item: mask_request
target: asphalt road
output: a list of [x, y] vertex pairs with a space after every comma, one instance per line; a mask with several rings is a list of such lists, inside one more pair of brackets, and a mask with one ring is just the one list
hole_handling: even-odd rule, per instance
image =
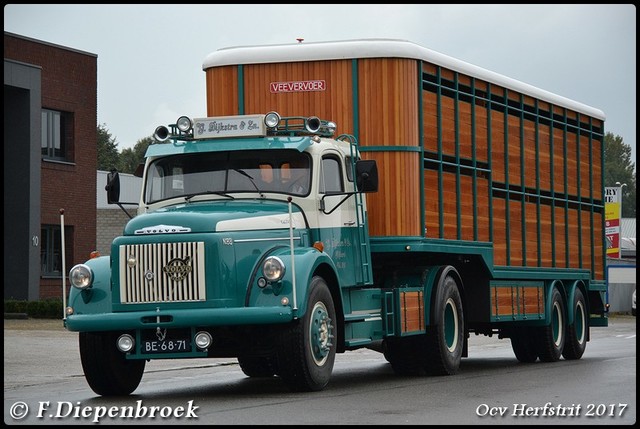
[[[312, 393], [290, 393], [277, 378], [253, 379], [244, 376], [235, 359], [165, 360], [149, 362], [139, 388], [129, 397], [103, 398], [94, 394], [83, 379], [76, 334], [63, 330], [62, 321], [4, 320], [4, 420], [6, 424], [100, 424], [277, 424], [338, 424], [345, 425], [368, 424], [479, 424], [483, 425], [540, 424], [632, 425], [636, 420], [636, 317], [613, 316], [608, 328], [594, 328], [582, 360], [551, 363], [520, 364], [515, 360], [509, 341], [473, 335], [470, 340], [469, 358], [463, 359], [460, 373], [451, 377], [397, 377], [381, 354], [365, 349], [338, 355], [331, 383], [324, 391]], [[179, 416], [138, 419], [99, 417], [100, 410], [138, 406], [178, 412]], [[551, 409], [574, 416], [532, 416], [525, 413], [549, 413]], [[30, 413], [23, 418], [13, 418], [27, 406]]]

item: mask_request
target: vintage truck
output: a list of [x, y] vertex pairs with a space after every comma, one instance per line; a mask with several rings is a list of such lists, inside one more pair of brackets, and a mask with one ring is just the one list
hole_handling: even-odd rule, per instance
[[[128, 395], [139, 386], [147, 360], [233, 356], [247, 377], [279, 377], [294, 391], [318, 391], [328, 385], [337, 354], [364, 347], [381, 352], [396, 373], [450, 375], [459, 371], [471, 334], [509, 338], [516, 358], [522, 362], [581, 359], [593, 328], [608, 326], [606, 299], [603, 184], [604, 115], [601, 111], [402, 40], [375, 39], [240, 47], [217, 50], [204, 59], [208, 112], [200, 117], [182, 116], [169, 126], [159, 126], [147, 151], [138, 211], [112, 243], [111, 255], [97, 257], [72, 267], [65, 327], [78, 333], [83, 371], [91, 388], [99, 395]], [[111, 173], [107, 187], [108, 201], [120, 204], [118, 172]]]

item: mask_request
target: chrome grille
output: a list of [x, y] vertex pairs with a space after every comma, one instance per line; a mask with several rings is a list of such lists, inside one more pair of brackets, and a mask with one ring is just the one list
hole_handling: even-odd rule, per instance
[[187, 302], [192, 301], [205, 301], [205, 295], [204, 242], [180, 242], [178, 243], [160, 243], [132, 245], [123, 245], [119, 247], [120, 267], [120, 291], [121, 303]]

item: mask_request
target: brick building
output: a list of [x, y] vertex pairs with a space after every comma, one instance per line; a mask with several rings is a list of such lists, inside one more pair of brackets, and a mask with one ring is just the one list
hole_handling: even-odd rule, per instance
[[[85, 261], [96, 246], [96, 233], [97, 97], [97, 55], [11, 33], [4, 32], [4, 299], [35, 300], [61, 296], [63, 268], [67, 271], [76, 263]], [[61, 247], [62, 242], [60, 209], [64, 210], [65, 267], [63, 267]]]

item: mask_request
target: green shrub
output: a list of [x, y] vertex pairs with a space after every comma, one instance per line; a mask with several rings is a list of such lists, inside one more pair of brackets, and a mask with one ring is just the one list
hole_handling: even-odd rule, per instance
[[31, 301], [10, 299], [4, 301], [4, 313], [24, 313], [33, 318], [62, 319], [63, 304], [61, 299], [49, 299], [37, 301]]

